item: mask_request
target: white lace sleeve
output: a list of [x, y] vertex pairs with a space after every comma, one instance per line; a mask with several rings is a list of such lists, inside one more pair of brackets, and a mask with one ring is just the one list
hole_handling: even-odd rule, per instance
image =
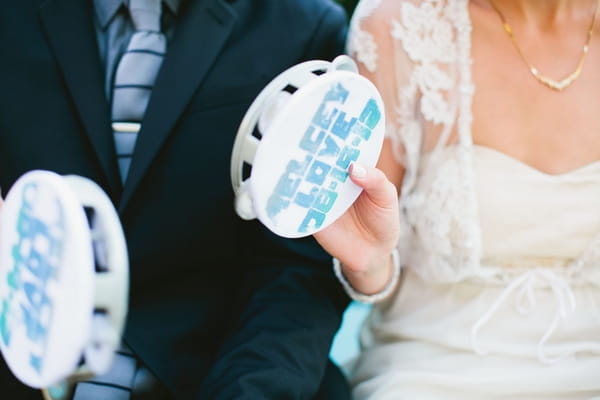
[[393, 153], [406, 170], [404, 186], [407, 180], [411, 182], [416, 171], [422, 142], [419, 122], [417, 118], [418, 103], [418, 87], [414, 81], [415, 65], [410, 58], [401, 40], [394, 36], [398, 19], [402, 18], [401, 14], [402, 4], [407, 0], [361, 0], [357, 6], [351, 22], [347, 48], [348, 53], [353, 56], [359, 65], [360, 72], [374, 83], [382, 95], [386, 112], [386, 137], [390, 139]]
[[381, 2], [381, 0], [376, 0], [364, 1], [364, 0], [357, 4], [351, 23], [351, 28], [347, 46], [348, 53], [355, 56], [357, 60], [364, 65], [369, 72], [374, 73], [377, 67], [377, 44], [372, 33], [367, 30], [363, 29], [362, 24], [363, 19], [369, 16]]
[[470, 24], [467, 0], [361, 0], [351, 22], [347, 51], [357, 60], [361, 73], [373, 82], [382, 95], [386, 111], [386, 144], [404, 168], [403, 180], [399, 198], [401, 212], [399, 249], [404, 267], [412, 268], [425, 278], [443, 281], [454, 281], [471, 274], [479, 263], [480, 239], [470, 153], [471, 98], [473, 87], [470, 77]]

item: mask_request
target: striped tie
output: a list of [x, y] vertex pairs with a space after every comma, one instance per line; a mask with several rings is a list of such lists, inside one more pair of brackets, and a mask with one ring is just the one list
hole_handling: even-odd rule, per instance
[[140, 400], [159, 400], [172, 399], [172, 395], [168, 391], [157, 379], [135, 356], [128, 346], [122, 344], [116, 354], [110, 370], [102, 376], [94, 376], [84, 381], [77, 382], [74, 387], [72, 396], [66, 392], [61, 392], [59, 387], [54, 388], [56, 395], [52, 391], [48, 392], [50, 400], [129, 400], [133, 399]]
[[130, 0], [129, 7], [130, 14], [135, 30], [125, 51], [117, 67], [114, 80], [112, 104], [112, 115], [114, 138], [122, 183], [126, 179], [141, 123], [148, 103], [155, 80], [161, 65], [166, 48], [166, 39], [160, 30], [161, 0]]

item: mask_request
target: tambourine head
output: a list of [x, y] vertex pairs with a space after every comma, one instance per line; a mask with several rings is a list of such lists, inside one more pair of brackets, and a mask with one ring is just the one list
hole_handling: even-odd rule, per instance
[[33, 171], [22, 176], [14, 185], [8, 194], [0, 214], [0, 351], [12, 371], [20, 380], [31, 387], [40, 388], [52, 385], [70, 375], [78, 366], [84, 349], [89, 340], [91, 323], [94, 306], [94, 258], [90, 233], [85, 213], [80, 203], [67, 184], [59, 175], [45, 171]]
[[[262, 101], [267, 106], [273, 103], [278, 104], [276, 112], [267, 109], [262, 112], [269, 112], [268, 122], [259, 139], [246, 141], [246, 148], [257, 147], [253, 159], [249, 160], [248, 151], [242, 151], [251, 167], [250, 177], [238, 187], [238, 197], [249, 193], [254, 214], [270, 230], [283, 237], [300, 237], [310, 235], [326, 227], [346, 212], [360, 194], [361, 189], [351, 181], [347, 172], [352, 162], [374, 167], [381, 150], [384, 136], [384, 108], [382, 100], [374, 85], [356, 72], [355, 65], [347, 56], [335, 60], [330, 68], [312, 79], [305, 78], [284, 102]], [[301, 65], [292, 68], [289, 75], [291, 81], [302, 72]], [[247, 201], [237, 208], [248, 211]], [[276, 79], [285, 83], [285, 73]], [[281, 97], [278, 92], [271, 95]]]

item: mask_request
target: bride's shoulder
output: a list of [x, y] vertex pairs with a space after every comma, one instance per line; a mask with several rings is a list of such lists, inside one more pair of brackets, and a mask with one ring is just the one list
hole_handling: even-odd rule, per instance
[[461, 4], [468, 0], [360, 0], [353, 15], [350, 30], [348, 49], [351, 53], [356, 52], [369, 70], [374, 70], [379, 53], [393, 54], [392, 49], [396, 48], [395, 43], [399, 42], [402, 49], [414, 59], [423, 52], [440, 46], [447, 47], [449, 41], [453, 41], [452, 28], [456, 23], [457, 10], [462, 9]]
[[441, 23], [446, 23], [456, 14], [457, 4], [462, 2], [456, 0], [360, 0], [354, 12], [352, 19], [351, 27], [355, 30], [367, 31], [376, 34], [388, 34], [393, 31], [398, 27], [402, 30], [410, 30], [415, 29], [422, 32], [424, 27], [429, 27], [423, 31], [430, 31], [437, 25]]
[[404, 14], [419, 11], [429, 13], [442, 11], [452, 6], [455, 0], [360, 0], [357, 5], [353, 15], [353, 19], [367, 19], [379, 21], [394, 19]]
[[402, 7], [401, 3], [414, 3], [414, 0], [402, 0], [398, 1], [390, 0], [360, 0], [357, 5], [352, 16], [354, 21], [361, 21], [362, 23], [381, 22], [384, 20], [388, 20], [398, 13]]

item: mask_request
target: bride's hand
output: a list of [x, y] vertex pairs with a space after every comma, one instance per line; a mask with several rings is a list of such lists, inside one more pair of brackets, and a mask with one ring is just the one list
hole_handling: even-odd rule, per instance
[[391, 253], [397, 243], [399, 235], [399, 207], [396, 187], [389, 181], [381, 170], [355, 164], [350, 167], [350, 176], [354, 183], [364, 189], [356, 201], [346, 213], [336, 221], [325, 229], [315, 234], [315, 238], [328, 253], [340, 260], [344, 274], [356, 290], [366, 294], [375, 293], [383, 289], [391, 277], [392, 273]]

